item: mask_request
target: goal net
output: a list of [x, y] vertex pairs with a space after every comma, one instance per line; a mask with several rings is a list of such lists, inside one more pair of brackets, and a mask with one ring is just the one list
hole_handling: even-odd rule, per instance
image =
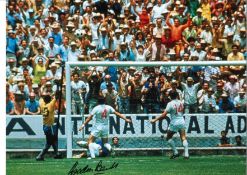
[[[128, 118], [132, 120], [132, 123], [127, 123], [112, 114], [109, 119], [109, 143], [113, 137], [119, 137], [119, 149], [126, 150], [160, 150], [168, 147], [167, 143], [164, 138], [167, 131], [170, 120], [169, 116], [165, 119], [152, 124], [148, 121], [159, 116], [165, 108], [170, 99], [168, 95], [169, 91], [174, 87], [179, 93], [180, 99], [184, 102], [185, 106], [184, 116], [186, 123], [186, 129], [189, 145], [195, 148], [204, 149], [216, 147], [224, 142], [229, 143], [229, 146], [236, 146], [235, 136], [241, 136], [243, 143], [246, 139], [246, 116], [243, 110], [238, 109], [233, 99], [238, 96], [241, 88], [236, 92], [232, 93], [231, 89], [227, 89], [227, 85], [231, 71], [225, 69], [229, 66], [245, 66], [245, 61], [207, 61], [201, 62], [195, 61], [177, 62], [109, 62], [67, 62], [65, 67], [66, 73], [66, 118], [67, 158], [71, 158], [73, 149], [78, 149], [76, 141], [84, 139], [86, 141], [90, 133], [93, 121], [88, 124], [81, 133], [78, 129], [88, 116], [88, 114], [96, 104], [97, 98], [92, 93], [94, 86], [99, 86], [100, 95], [105, 96], [107, 103], [122, 113]], [[73, 76], [76, 71], [79, 75], [79, 78], [86, 83], [86, 87], [83, 93], [76, 96], [72, 85], [73, 81]], [[231, 100], [235, 106], [231, 109], [227, 109], [221, 101], [224, 95]], [[245, 86], [244, 76], [244, 72], [240, 72], [236, 74], [236, 81], [241, 87]], [[194, 99], [186, 95], [188, 81], [191, 81], [196, 92], [190, 92]], [[215, 100], [215, 104], [207, 101], [207, 97], [208, 91], [212, 91], [211, 93]], [[179, 135], [175, 133], [174, 140], [177, 146], [181, 145]], [[226, 140], [221, 140], [221, 131], [226, 131], [227, 135]], [[75, 109], [76, 98], [80, 103], [78, 110]], [[222, 87], [223, 92], [219, 92]], [[187, 106], [186, 103], [192, 103]], [[98, 83], [92, 82], [97, 80]]]

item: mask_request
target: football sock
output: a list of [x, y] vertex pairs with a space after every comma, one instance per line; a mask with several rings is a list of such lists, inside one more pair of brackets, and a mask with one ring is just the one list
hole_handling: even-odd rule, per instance
[[94, 143], [90, 143], [89, 145], [89, 149], [91, 157], [91, 158], [95, 158], [95, 154], [94, 149], [95, 151], [94, 145], [95, 147]]
[[187, 140], [183, 140], [184, 151], [184, 155], [185, 157], [189, 157], [188, 148], [188, 144]]
[[109, 143], [105, 143], [104, 146], [108, 151], [111, 151], [111, 145]]
[[173, 152], [174, 155], [178, 154], [178, 152], [175, 146], [175, 144], [173, 140], [171, 139], [169, 139], [168, 142], [169, 146], [172, 148]]

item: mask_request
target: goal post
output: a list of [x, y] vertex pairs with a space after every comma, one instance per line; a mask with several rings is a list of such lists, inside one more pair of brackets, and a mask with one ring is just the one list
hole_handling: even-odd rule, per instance
[[102, 66], [106, 67], [107, 66], [124, 67], [128, 67], [132, 66], [137, 67], [147, 67], [168, 66], [246, 66], [246, 61], [183, 61], [161, 62], [162, 61], [154, 62], [133, 62], [129, 61], [125, 62], [109, 61], [88, 61], [84, 62], [66, 62], [65, 66], [66, 80], [66, 120], [65, 124], [66, 128], [65, 134], [66, 132], [67, 148], [67, 158], [72, 158], [72, 134], [71, 105], [71, 72], [72, 68], [76, 66], [81, 67], [98, 66]]

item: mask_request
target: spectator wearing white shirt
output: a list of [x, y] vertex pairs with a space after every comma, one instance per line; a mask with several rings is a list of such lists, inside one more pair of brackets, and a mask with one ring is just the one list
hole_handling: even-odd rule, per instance
[[226, 83], [224, 87], [224, 89], [227, 93], [228, 92], [229, 95], [231, 100], [233, 101], [236, 96], [238, 95], [238, 91], [240, 90], [240, 86], [237, 78], [236, 75], [230, 75], [229, 78], [229, 82]]
[[153, 5], [152, 14], [152, 18], [153, 22], [159, 17], [160, 17], [163, 11], [167, 10], [167, 7], [171, 5], [172, 5], [172, 4], [174, 0], [171, 0], [166, 3], [162, 4], [162, 0], [157, 0], [157, 3], [154, 7]]
[[60, 52], [59, 46], [54, 43], [54, 37], [52, 36], [51, 35], [48, 39], [49, 44], [47, 46], [46, 44], [45, 56], [49, 58], [50, 63], [54, 61], [55, 59], [56, 58], [61, 59], [60, 55], [59, 54], [59, 50]]
[[199, 43], [197, 43], [196, 46], [196, 50], [191, 53], [191, 56], [197, 56], [199, 58], [198, 61], [205, 61], [206, 56], [206, 52], [202, 50], [201, 44]]
[[206, 82], [204, 82], [202, 88], [202, 89], [197, 92], [198, 105], [199, 109], [201, 109], [204, 97], [208, 92], [209, 86], [210, 85]]
[[217, 111], [218, 110], [218, 106], [216, 105], [216, 101], [214, 96], [213, 95], [214, 92], [212, 88], [209, 88], [207, 92], [207, 94], [203, 95], [203, 98], [201, 110], [202, 113], [213, 113]]
[[18, 69], [18, 72], [21, 73], [22, 73], [24, 69], [28, 69], [30, 75], [32, 75], [33, 71], [33, 68], [32, 67], [28, 65], [29, 61], [25, 56], [24, 59], [23, 57], [21, 61], [21, 65]]
[[186, 84], [182, 82], [181, 83], [184, 95], [184, 104], [185, 112], [183, 112], [187, 114], [190, 113], [197, 113], [198, 109], [197, 98], [197, 92], [200, 86], [200, 83], [198, 83], [194, 84], [194, 81], [192, 77], [188, 77], [187, 80], [187, 84]]
[[69, 49], [68, 56], [68, 61], [73, 62], [74, 61], [78, 61], [78, 58], [81, 54], [80, 50], [76, 48], [76, 44], [73, 40], [70, 45], [71, 48]]
[[57, 64], [53, 63], [49, 66], [50, 68], [50, 70], [47, 70], [46, 75], [46, 80], [48, 81], [52, 81], [52, 83], [55, 78], [56, 77], [60, 77], [61, 76], [61, 72], [57, 70], [59, 69], [58, 68]]
[[204, 40], [205, 40], [207, 44], [212, 44], [213, 38], [213, 34], [212, 34], [210, 25], [206, 25], [206, 29], [202, 31], [200, 37]]
[[234, 24], [232, 19], [230, 18], [229, 17], [226, 21], [226, 23], [223, 34], [223, 37], [227, 37], [227, 34], [230, 33], [235, 33], [236, 29], [236, 25]]
[[162, 35], [160, 36], [164, 35], [164, 30], [162, 24], [162, 20], [160, 17], [156, 19], [156, 27], [154, 27], [153, 32], [153, 36], [160, 35]]
[[88, 6], [92, 6], [93, 4], [92, 0], [87, 0], [83, 2], [83, 10], [85, 11]]
[[235, 111], [235, 112], [242, 113], [246, 113], [246, 109], [247, 101], [246, 93], [244, 89], [240, 89], [237, 96], [235, 97], [233, 103], [234, 103]]
[[122, 30], [120, 29], [116, 29], [115, 32], [115, 36], [113, 36], [110, 43], [110, 47], [112, 51], [115, 51], [116, 49], [120, 49], [120, 45], [122, 41], [120, 37], [121, 35]]

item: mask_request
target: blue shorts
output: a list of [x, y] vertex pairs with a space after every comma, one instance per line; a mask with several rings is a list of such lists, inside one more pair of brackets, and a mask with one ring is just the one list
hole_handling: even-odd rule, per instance
[[57, 131], [57, 127], [55, 124], [50, 126], [44, 125], [43, 126], [43, 130], [46, 136], [47, 135], [51, 135], [55, 136]]

